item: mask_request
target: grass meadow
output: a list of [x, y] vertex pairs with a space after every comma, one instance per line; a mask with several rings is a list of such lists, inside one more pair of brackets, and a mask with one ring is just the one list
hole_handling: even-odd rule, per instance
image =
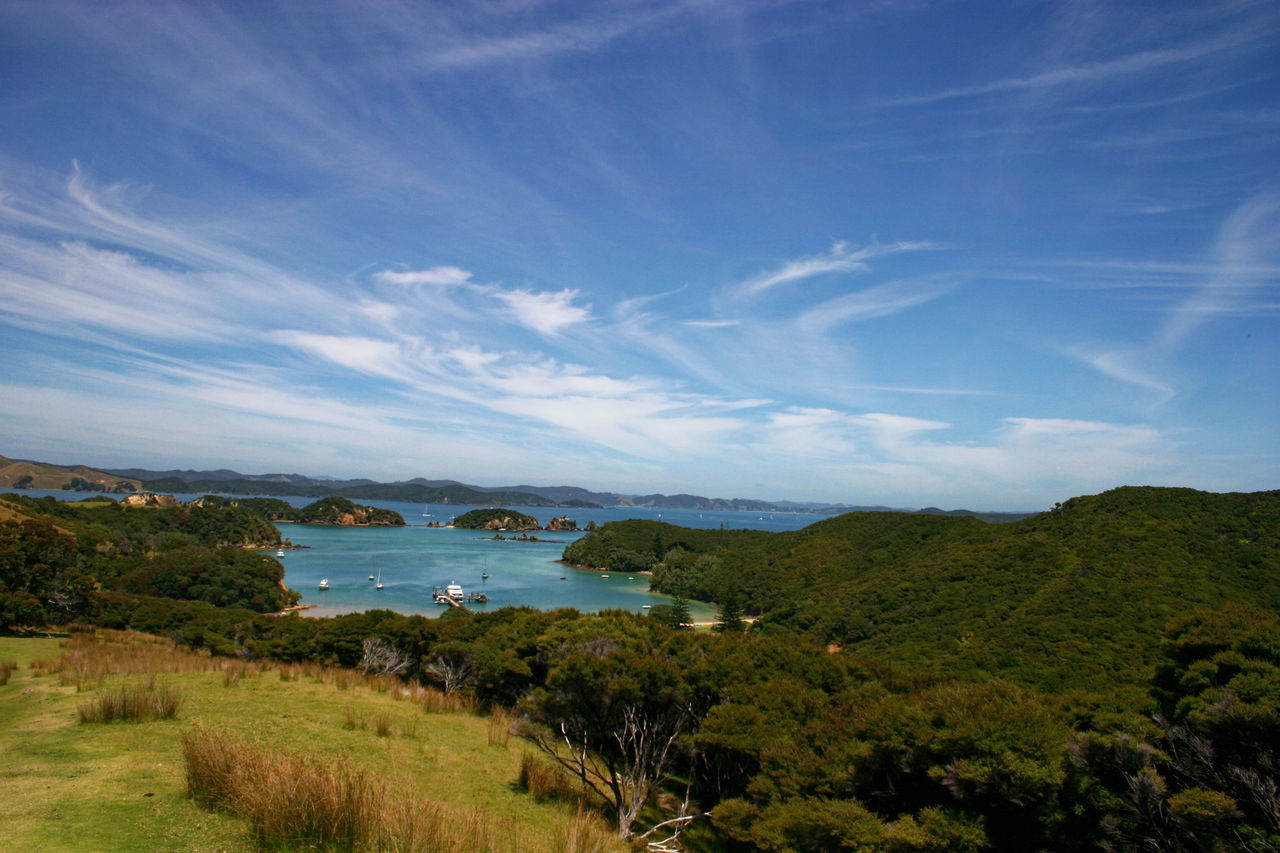
[[568, 797], [534, 796], [522, 783], [537, 755], [523, 741], [509, 735], [510, 720], [432, 690], [314, 665], [259, 664], [190, 653], [157, 638], [122, 631], [56, 638], [0, 638], [0, 746], [0, 849], [55, 851], [254, 851], [258, 850], [519, 851], [626, 851], [597, 813], [581, 811]]

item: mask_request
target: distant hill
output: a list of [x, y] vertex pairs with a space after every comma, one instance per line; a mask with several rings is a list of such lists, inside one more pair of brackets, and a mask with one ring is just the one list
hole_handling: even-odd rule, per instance
[[[625, 495], [613, 492], [598, 492], [579, 487], [522, 485], [489, 487], [463, 483], [457, 480], [417, 478], [385, 484], [365, 478], [345, 479], [289, 473], [249, 475], [228, 469], [199, 470], [187, 469], [156, 470], [137, 468], [99, 470], [1, 459], [5, 465], [35, 466], [16, 470], [12, 477], [0, 468], [0, 488], [66, 489], [88, 491], [128, 491], [145, 490], [164, 493], [222, 493], [257, 496], [340, 497], [356, 500], [378, 500], [465, 505], [551, 506], [570, 508], [626, 507], [714, 511], [842, 513], [856, 511], [890, 511], [889, 507], [735, 498], [715, 498], [686, 494]], [[933, 514], [970, 515], [989, 521], [1009, 521], [1027, 517], [1030, 513], [992, 513], [930, 508], [918, 511]]]
[[1117, 683], [1142, 684], [1159, 658], [1159, 636], [1171, 618], [1197, 608], [1242, 604], [1280, 612], [1280, 491], [1245, 494], [1215, 494], [1176, 488], [1126, 487], [1098, 495], [1073, 498], [1053, 510], [1007, 524], [988, 524], [971, 517], [895, 512], [849, 513], [791, 532], [693, 530], [651, 521], [611, 522], [565, 549], [566, 562], [619, 571], [652, 568], [655, 588], [712, 601], [735, 600], [760, 618], [761, 629], [773, 624], [799, 629], [862, 654], [894, 658], [952, 673], [997, 673], [1052, 690]]
[[142, 486], [138, 479], [94, 469], [83, 465], [69, 466], [60, 466], [24, 460], [15, 460], [0, 456], [0, 488], [60, 490], [117, 493], [131, 493], [139, 490]]

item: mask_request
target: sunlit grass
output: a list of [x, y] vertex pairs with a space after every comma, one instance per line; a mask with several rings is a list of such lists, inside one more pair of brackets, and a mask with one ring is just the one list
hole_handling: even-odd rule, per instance
[[[623, 850], [597, 815], [578, 816], [570, 803], [537, 801], [517, 785], [526, 744], [505, 736], [511, 721], [482, 713], [471, 699], [388, 679], [368, 679], [353, 671], [315, 665], [279, 665], [195, 655], [166, 641], [121, 631], [60, 640], [0, 638], [0, 661], [16, 663], [0, 693], [0, 794], [6, 804], [4, 849], [58, 850], [256, 850], [254, 818], [210, 810], [188, 796], [182, 740], [194, 732], [217, 732], [234, 743], [250, 743], [267, 764], [305, 769], [312, 762], [361, 774], [370, 798], [389, 792], [374, 808], [381, 823], [376, 850]], [[181, 691], [177, 719], [104, 726], [79, 724], [81, 704], [99, 702], [118, 691], [149, 684]], [[420, 846], [413, 839], [429, 835], [445, 846]]]

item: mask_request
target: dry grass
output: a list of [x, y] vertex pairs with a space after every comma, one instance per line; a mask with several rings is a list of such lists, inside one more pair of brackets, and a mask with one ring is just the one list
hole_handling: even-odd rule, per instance
[[[74, 713], [60, 717], [78, 730], [66, 743], [110, 743], [122, 778], [172, 775], [173, 793], [188, 811], [174, 807], [174, 826], [216, 826], [220, 841], [164, 849], [241, 849], [228, 838], [261, 849], [351, 849], [513, 853], [540, 850], [626, 850], [590, 808], [573, 817], [582, 798], [570, 776], [537, 789], [553, 802], [540, 804], [513, 786], [524, 744], [507, 744], [512, 720], [463, 694], [446, 695], [436, 688], [326, 666], [209, 657], [163, 639], [122, 630], [61, 639], [58, 658], [52, 640], [42, 640], [37, 654], [2, 654], [21, 662], [15, 680], [50, 676], [49, 697], [64, 697], [68, 712], [78, 704], [74, 690], [163, 682], [182, 686], [182, 714], [198, 726], [191, 743], [208, 746], [181, 763], [183, 726], [74, 726]], [[160, 838], [177, 832], [151, 812], [131, 812], [131, 829], [100, 822], [104, 798], [116, 797], [120, 784], [71, 790], [63, 780], [58, 797], [59, 820], [74, 821], [81, 835], [101, 834], [102, 844], [87, 843], [80, 849], [161, 849]], [[45, 799], [19, 800], [23, 815], [36, 816], [22, 849], [61, 849], [46, 842], [61, 826], [48, 820]], [[33, 767], [58, 766], [58, 779], [80, 779], [83, 769], [43, 721], [37, 732], [54, 743]], [[184, 775], [202, 778], [200, 800], [180, 798]], [[367, 814], [376, 817], [377, 833], [348, 845]], [[146, 768], [130, 766], [129, 758], [144, 742], [151, 749]], [[208, 730], [228, 731], [254, 740], [211, 739]], [[292, 812], [290, 800], [307, 801], [312, 788], [319, 800]], [[294, 840], [296, 826], [307, 827], [308, 838]], [[338, 726], [368, 734], [352, 736], [334, 731]], [[200, 809], [206, 801], [220, 810], [217, 816]], [[334, 685], [329, 698], [313, 684]], [[277, 678], [299, 684], [270, 685]], [[111, 798], [110, 809], [124, 808]]]
[[82, 723], [107, 723], [117, 721], [141, 722], [174, 718], [182, 699], [182, 690], [169, 685], [157, 684], [151, 677], [143, 682], [107, 689], [99, 697], [78, 703], [79, 718]]
[[595, 813], [584, 809], [579, 809], [573, 818], [558, 827], [553, 840], [556, 850], [566, 853], [606, 853], [617, 848], [617, 836]]
[[[258, 846], [268, 849], [282, 847], [332, 851], [513, 851], [521, 849], [519, 827], [508, 821], [496, 820], [479, 809], [461, 813], [430, 802], [410, 802], [390, 794], [384, 782], [344, 760], [282, 754], [217, 733], [195, 730], [182, 738], [189, 796], [208, 807], [247, 818]], [[570, 827], [560, 830], [561, 835], [572, 835], [578, 831]]]
[[473, 696], [456, 692], [449, 694], [434, 688], [426, 687], [419, 687], [418, 692], [419, 700], [427, 713], [476, 713], [479, 709], [479, 704]]
[[17, 663], [7, 662], [0, 662], [0, 686], [7, 685], [12, 672], [18, 668]]
[[488, 721], [488, 743], [492, 746], [507, 747], [513, 726], [514, 719], [511, 713], [502, 707], [494, 705], [490, 710]]
[[518, 784], [539, 802], [552, 800], [576, 804], [580, 810], [586, 806], [589, 799], [578, 780], [573, 779], [563, 768], [546, 761], [533, 754], [526, 753], [522, 756], [518, 780]]

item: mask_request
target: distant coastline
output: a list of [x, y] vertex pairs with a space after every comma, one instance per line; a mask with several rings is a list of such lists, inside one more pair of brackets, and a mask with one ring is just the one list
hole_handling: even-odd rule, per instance
[[970, 515], [989, 521], [1013, 521], [1041, 511], [991, 512], [962, 509], [916, 508], [733, 498], [713, 498], [688, 494], [625, 495], [613, 492], [598, 492], [575, 486], [546, 487], [526, 485], [490, 487], [472, 485], [453, 480], [430, 480], [422, 478], [386, 483], [366, 479], [344, 480], [319, 478], [296, 474], [247, 475], [230, 469], [202, 470], [98, 469], [82, 465], [66, 466], [0, 457], [0, 488], [60, 490], [125, 494], [137, 492], [196, 494], [229, 494], [256, 497], [339, 497], [351, 500], [375, 500], [466, 507], [549, 507], [565, 509], [595, 509], [618, 508], [836, 515], [848, 512], [915, 512], [934, 515]]

